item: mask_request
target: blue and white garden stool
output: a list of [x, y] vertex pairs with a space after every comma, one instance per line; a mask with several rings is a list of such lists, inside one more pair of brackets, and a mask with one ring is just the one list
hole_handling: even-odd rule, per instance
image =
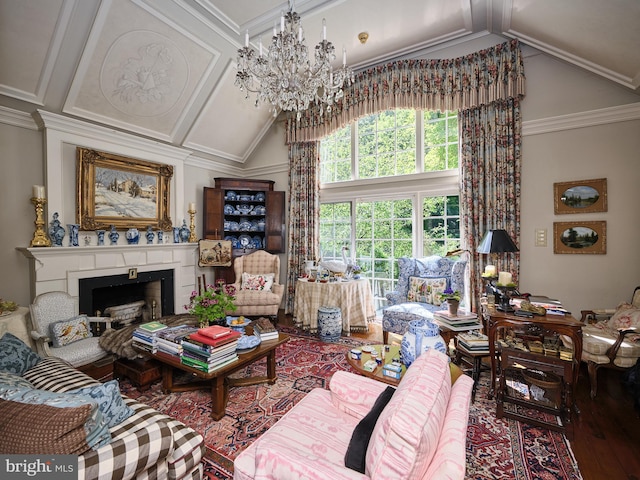
[[342, 329], [342, 323], [341, 310], [339, 307], [329, 306], [320, 306], [318, 310], [318, 315], [317, 319], [319, 335], [320, 339], [325, 342], [332, 342], [336, 341], [341, 337]]

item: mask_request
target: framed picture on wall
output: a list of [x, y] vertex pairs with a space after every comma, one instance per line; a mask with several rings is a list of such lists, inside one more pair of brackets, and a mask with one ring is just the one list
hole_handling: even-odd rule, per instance
[[554, 213], [559, 214], [607, 212], [607, 182], [605, 177], [600, 179], [596, 179], [554, 183]]
[[199, 240], [199, 258], [198, 265], [201, 267], [213, 266], [214, 267], [228, 267], [232, 265], [232, 242], [228, 240]]
[[606, 221], [577, 221], [575, 222], [554, 222], [554, 253], [559, 254], [606, 254]]
[[76, 220], [82, 230], [97, 230], [113, 225], [117, 228], [145, 228], [150, 227], [169, 231], [173, 226], [169, 215], [170, 189], [170, 181], [173, 174], [173, 166], [145, 161], [97, 151], [87, 148], [77, 147], [77, 188], [76, 192], [77, 208]]

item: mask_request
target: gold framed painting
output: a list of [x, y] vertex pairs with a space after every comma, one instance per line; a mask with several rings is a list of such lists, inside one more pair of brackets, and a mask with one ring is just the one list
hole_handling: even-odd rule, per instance
[[199, 240], [199, 257], [198, 266], [203, 267], [211, 266], [214, 267], [230, 267], [232, 264], [232, 242], [228, 240], [208, 240]]
[[606, 254], [606, 221], [577, 221], [575, 222], [554, 222], [554, 253], [559, 254]]
[[173, 227], [169, 214], [170, 196], [170, 182], [173, 175], [173, 166], [130, 158], [81, 147], [77, 147], [77, 160], [76, 221], [82, 230], [94, 230], [103, 229], [113, 225], [117, 228], [145, 228], [150, 227], [168, 231]]
[[607, 183], [606, 178], [554, 183], [554, 213], [559, 214], [607, 212]]

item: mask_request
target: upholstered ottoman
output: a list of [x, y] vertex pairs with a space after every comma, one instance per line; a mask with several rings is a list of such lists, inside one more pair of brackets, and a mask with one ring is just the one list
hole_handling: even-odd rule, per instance
[[402, 335], [408, 331], [409, 322], [414, 320], [433, 319], [433, 313], [418, 302], [408, 302], [386, 307], [383, 311], [383, 317], [382, 321], [383, 331], [383, 343], [388, 344], [388, 332]]

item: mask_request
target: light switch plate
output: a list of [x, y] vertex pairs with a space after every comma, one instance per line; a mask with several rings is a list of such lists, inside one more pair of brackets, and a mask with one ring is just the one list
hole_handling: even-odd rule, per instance
[[547, 229], [536, 229], [535, 232], [535, 246], [538, 247], [546, 247], [547, 245]]

